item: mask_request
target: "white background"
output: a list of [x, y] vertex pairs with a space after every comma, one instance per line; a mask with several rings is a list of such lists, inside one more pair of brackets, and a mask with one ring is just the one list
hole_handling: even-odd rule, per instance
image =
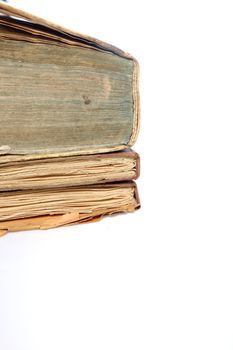
[[11, 0], [11, 4], [68, 27], [111, 43], [134, 55], [141, 65], [141, 128], [139, 137], [134, 149], [140, 153], [142, 166], [141, 177], [138, 182], [142, 206], [139, 212], [105, 219], [98, 223], [70, 227], [42, 232], [36, 231], [10, 234], [0, 239], [0, 349], [5, 350], [87, 350], [152, 350], [233, 349], [233, 122], [233, 10], [231, 1], [215, 0], [108, 1], [51, 1], [47, 0], [35, 1]]

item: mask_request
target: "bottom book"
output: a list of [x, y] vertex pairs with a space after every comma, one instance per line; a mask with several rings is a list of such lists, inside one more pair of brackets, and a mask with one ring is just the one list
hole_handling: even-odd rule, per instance
[[118, 183], [68, 187], [47, 189], [27, 190], [4, 192], [0, 192], [0, 235], [3, 235], [10, 231], [17, 231], [37, 229], [47, 229], [71, 224], [96, 221], [106, 215], [123, 212], [131, 212], [140, 207], [140, 203], [136, 184], [132, 181]]

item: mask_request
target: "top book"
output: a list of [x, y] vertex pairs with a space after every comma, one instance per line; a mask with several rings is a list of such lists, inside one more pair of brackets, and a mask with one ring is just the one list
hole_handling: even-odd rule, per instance
[[115, 47], [96, 39], [69, 30], [0, 2], [0, 98], [1, 102], [0, 115], [0, 155], [11, 154], [53, 154], [57, 155], [88, 154], [110, 152], [124, 149], [133, 145], [138, 134], [139, 120], [138, 63], [132, 56]]

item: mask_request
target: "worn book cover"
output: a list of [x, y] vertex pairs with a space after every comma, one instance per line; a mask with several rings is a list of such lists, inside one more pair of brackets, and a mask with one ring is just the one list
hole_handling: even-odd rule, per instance
[[139, 125], [138, 63], [132, 56], [113, 46], [96, 39], [71, 31], [0, 2], [0, 97], [1, 101], [0, 116], [0, 154], [78, 154], [76, 155], [109, 152], [125, 149], [133, 145], [137, 137]]

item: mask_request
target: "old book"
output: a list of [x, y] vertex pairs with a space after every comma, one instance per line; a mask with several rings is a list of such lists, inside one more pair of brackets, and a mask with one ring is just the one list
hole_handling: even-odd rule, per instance
[[14, 8], [0, 1], [0, 97], [1, 101], [0, 116], [0, 154], [49, 154], [58, 155], [62, 153], [71, 154], [89, 154], [115, 151], [124, 149], [134, 144], [137, 136], [139, 123], [138, 63], [132, 56], [115, 47], [93, 38], [66, 29]]
[[47, 157], [40, 155], [10, 155], [0, 156], [0, 191], [8, 191], [26, 189], [48, 188], [94, 184], [118, 181], [123, 181], [136, 179], [139, 174], [139, 157], [137, 153], [130, 150], [116, 152], [103, 154], [74, 156]]
[[136, 185], [133, 181], [125, 182], [109, 184], [81, 186], [66, 188], [53, 189], [27, 190], [3, 192], [0, 197], [0, 235], [3, 235], [9, 231], [15, 231], [33, 229], [45, 229], [70, 224], [95, 221], [108, 214], [112, 214], [122, 212], [132, 212], [140, 206]]

